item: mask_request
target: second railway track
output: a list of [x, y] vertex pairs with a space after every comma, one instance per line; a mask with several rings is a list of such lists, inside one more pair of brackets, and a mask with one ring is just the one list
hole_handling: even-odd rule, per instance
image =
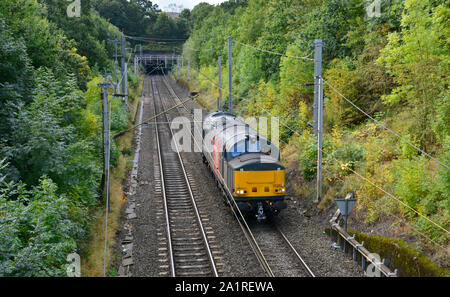
[[[159, 233], [165, 233], [166, 237], [168, 263], [167, 267], [170, 271], [170, 276], [218, 276], [217, 268], [207, 235], [207, 230], [203, 225], [188, 175], [184, 167], [178, 147], [171, 145], [173, 133], [169, 125], [170, 118], [166, 113], [155, 119], [154, 123], [158, 153], [160, 185], [163, 202], [163, 209], [165, 220], [165, 228]], [[166, 109], [160, 90], [165, 91], [159, 86], [162, 82], [160, 76], [150, 77], [150, 85], [155, 114]]]

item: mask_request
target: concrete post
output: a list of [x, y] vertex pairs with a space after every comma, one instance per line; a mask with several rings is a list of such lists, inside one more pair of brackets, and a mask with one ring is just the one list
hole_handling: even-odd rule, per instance
[[188, 80], [190, 80], [190, 57], [188, 60]]

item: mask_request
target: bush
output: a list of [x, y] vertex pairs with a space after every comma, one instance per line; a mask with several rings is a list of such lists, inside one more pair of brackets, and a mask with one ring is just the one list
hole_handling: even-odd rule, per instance
[[[449, 182], [445, 179], [445, 175], [433, 173], [430, 169], [429, 160], [423, 156], [410, 159], [403, 159], [394, 161], [395, 193], [403, 202], [440, 226], [444, 226], [448, 222], [450, 206], [448, 196]], [[428, 220], [417, 214], [406, 207], [399, 205], [399, 209], [404, 213], [411, 217], [415, 222], [417, 227], [436, 241], [444, 244], [448, 239], [447, 234]]]
[[314, 138], [312, 134], [308, 132], [306, 132], [300, 136], [298, 140], [299, 146], [299, 170], [302, 174], [306, 180], [311, 180], [316, 177], [317, 165], [317, 145]]
[[122, 102], [123, 101], [119, 98], [110, 98], [111, 112], [111, 131], [113, 131], [117, 132], [122, 130], [126, 128], [129, 122], [130, 118], [129, 114], [126, 107]]
[[[0, 276], [66, 276], [66, 269], [67, 265], [66, 258], [68, 254], [78, 251], [76, 242], [85, 236], [85, 226], [87, 222], [87, 209], [66, 196], [57, 194], [57, 186], [51, 180], [44, 176], [40, 179], [39, 185], [27, 191], [22, 183], [15, 184], [11, 183], [2, 185], [0, 192], [0, 223], [1, 227], [0, 232]], [[1, 172], [0, 177], [4, 178]]]

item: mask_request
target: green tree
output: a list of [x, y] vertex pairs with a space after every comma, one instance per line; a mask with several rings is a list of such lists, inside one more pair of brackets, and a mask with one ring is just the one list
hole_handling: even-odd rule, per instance
[[157, 5], [154, 5], [151, 1], [145, 0], [134, 0], [130, 1], [124, 0], [92, 0], [93, 4], [92, 5], [98, 13], [124, 32], [126, 34], [132, 36], [144, 36], [156, 20]]
[[403, 14], [401, 25], [402, 29], [401, 33], [389, 33], [389, 44], [381, 51], [381, 55], [378, 60], [394, 78], [394, 81], [399, 85], [388, 95], [382, 97], [385, 103], [391, 105], [406, 104], [414, 118], [413, 124], [409, 128], [409, 133], [415, 136], [421, 147], [425, 148], [435, 142], [436, 135], [433, 130], [432, 122], [436, 115], [436, 108], [448, 95], [448, 89], [446, 77], [450, 69], [449, 41], [448, 40], [450, 8], [443, 4], [433, 7], [431, 1], [407, 0], [404, 5], [407, 13]]
[[158, 14], [156, 21], [148, 32], [149, 35], [153, 37], [166, 38], [173, 38], [177, 37], [177, 25], [175, 21], [169, 17], [166, 13], [163, 12]]

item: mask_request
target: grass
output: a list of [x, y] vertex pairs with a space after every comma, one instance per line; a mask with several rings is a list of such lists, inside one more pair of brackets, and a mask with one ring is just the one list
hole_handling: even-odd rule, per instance
[[[121, 226], [121, 211], [123, 206], [126, 201], [123, 189], [123, 183], [127, 176], [126, 175], [130, 167], [128, 164], [134, 159], [134, 151], [132, 148], [134, 133], [130, 132], [117, 138], [116, 142], [121, 152], [117, 166], [111, 170], [110, 185], [110, 212], [108, 216], [108, 224], [106, 266], [106, 276], [115, 276], [117, 272], [114, 266], [120, 260], [120, 256], [115, 253], [116, 238]], [[81, 275], [87, 277], [99, 277], [104, 276], [105, 226], [106, 211], [104, 205], [94, 210], [94, 221], [90, 229], [90, 236], [81, 256]], [[130, 90], [130, 96], [129, 105], [131, 118], [129, 127], [136, 113], [139, 100], [137, 100], [142, 91], [142, 78], [138, 88]]]

